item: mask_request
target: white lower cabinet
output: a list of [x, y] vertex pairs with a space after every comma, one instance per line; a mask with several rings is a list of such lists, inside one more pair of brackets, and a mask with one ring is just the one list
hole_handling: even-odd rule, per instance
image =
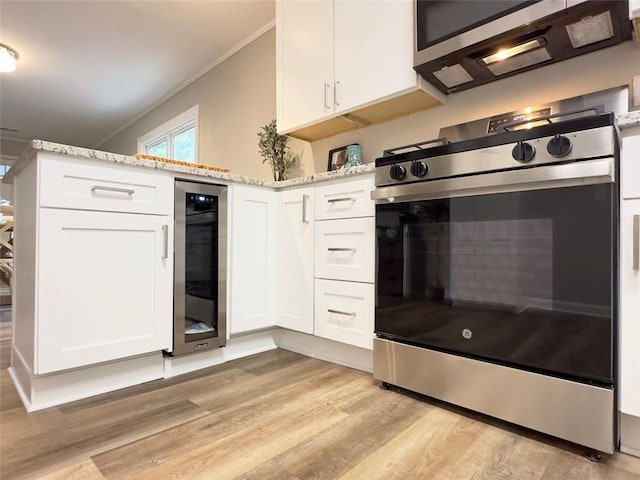
[[315, 286], [315, 334], [322, 337], [368, 349], [373, 349], [374, 311], [374, 284], [316, 279]]
[[278, 303], [276, 325], [305, 333], [313, 333], [314, 329], [313, 315], [314, 311], [314, 208], [313, 204], [314, 196], [314, 191], [313, 187], [299, 189], [287, 190], [279, 193], [278, 207], [279, 211], [278, 220], [278, 254], [280, 259], [277, 271], [278, 281]]
[[276, 270], [276, 198], [277, 192], [265, 189], [233, 185], [231, 189], [231, 211], [230, 211], [232, 247], [230, 266], [231, 282], [231, 305], [228, 331], [233, 334], [274, 326], [275, 320], [276, 290], [275, 286]]
[[619, 334], [620, 342], [620, 411], [640, 418], [640, 260], [640, 206], [640, 200], [622, 200], [621, 210], [620, 255], [620, 295], [621, 299], [620, 312], [620, 330]]
[[373, 175], [352, 180], [326, 184], [315, 188], [316, 209], [315, 236], [315, 300], [314, 333], [318, 336], [371, 350], [373, 346], [375, 291], [375, 207], [370, 197], [371, 191], [374, 187]]
[[36, 334], [35, 374], [40, 374], [98, 363], [170, 348], [172, 341], [173, 268], [172, 251], [173, 225], [170, 217], [164, 216], [56, 209], [41, 209], [39, 215], [37, 302], [38, 319]]

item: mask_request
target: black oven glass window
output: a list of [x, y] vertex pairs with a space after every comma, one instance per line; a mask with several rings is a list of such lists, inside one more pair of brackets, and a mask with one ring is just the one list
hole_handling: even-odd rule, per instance
[[376, 332], [401, 341], [570, 377], [608, 383], [612, 378], [612, 300], [614, 252], [614, 210], [611, 184], [377, 205], [376, 213], [378, 254]]
[[185, 313], [186, 317], [185, 332], [185, 342], [197, 339], [211, 337], [217, 335], [217, 300], [218, 280], [217, 276], [218, 268], [217, 262], [218, 216], [218, 196], [195, 193], [186, 193], [185, 246]]
[[535, 1], [510, 0], [418, 0], [416, 13], [417, 17], [417, 46], [419, 51], [430, 45], [446, 39], [470, 29], [476, 26], [532, 4]]

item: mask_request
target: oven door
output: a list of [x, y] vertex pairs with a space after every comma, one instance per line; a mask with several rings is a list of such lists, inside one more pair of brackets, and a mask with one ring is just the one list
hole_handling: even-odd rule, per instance
[[616, 253], [617, 195], [614, 180], [614, 162], [612, 158], [584, 162], [384, 188], [375, 190], [378, 261], [375, 330], [379, 337], [577, 380], [609, 385], [613, 383], [613, 354], [612, 350]]

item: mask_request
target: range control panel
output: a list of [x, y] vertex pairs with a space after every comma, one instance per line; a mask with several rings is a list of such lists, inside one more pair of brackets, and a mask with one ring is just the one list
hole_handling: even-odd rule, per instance
[[551, 107], [547, 107], [533, 111], [526, 111], [522, 112], [505, 114], [500, 116], [493, 117], [488, 121], [487, 133], [494, 133], [500, 131], [502, 131], [503, 127], [514, 124], [518, 124], [518, 125], [508, 129], [510, 131], [529, 128], [548, 123], [546, 120], [544, 121], [533, 122], [533, 124], [526, 123], [527, 120], [534, 119], [551, 115], [552, 111]]

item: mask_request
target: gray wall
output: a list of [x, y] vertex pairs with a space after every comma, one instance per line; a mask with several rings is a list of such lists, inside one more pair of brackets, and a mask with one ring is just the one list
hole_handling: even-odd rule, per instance
[[28, 141], [24, 140], [20, 140], [4, 138], [0, 138], [0, 155], [4, 156], [15, 157], [19, 156], [29, 143]]
[[257, 133], [261, 127], [275, 118], [275, 29], [271, 29], [247, 46], [182, 90], [139, 120], [99, 147], [99, 149], [124, 154], [135, 154], [137, 149], [137, 139], [170, 119], [195, 105], [199, 105], [199, 143], [198, 162], [228, 168], [234, 173], [262, 178], [270, 178], [271, 172], [268, 164], [263, 164], [257, 148]]
[[[291, 145], [301, 156], [301, 164], [292, 172], [291, 177], [326, 171], [328, 151], [333, 148], [357, 142], [362, 145], [364, 162], [371, 162], [387, 148], [437, 137], [440, 127], [547, 102], [630, 83], [634, 75], [640, 74], [640, 49], [632, 41], [449, 96], [445, 105], [382, 124], [339, 135], [310, 144], [294, 140]], [[272, 178], [268, 165], [263, 165], [257, 149], [257, 130], [275, 117], [275, 31], [273, 28], [99, 148], [126, 154], [135, 153], [137, 138], [196, 104], [200, 104], [200, 162], [229, 168], [238, 174], [267, 179]]]

